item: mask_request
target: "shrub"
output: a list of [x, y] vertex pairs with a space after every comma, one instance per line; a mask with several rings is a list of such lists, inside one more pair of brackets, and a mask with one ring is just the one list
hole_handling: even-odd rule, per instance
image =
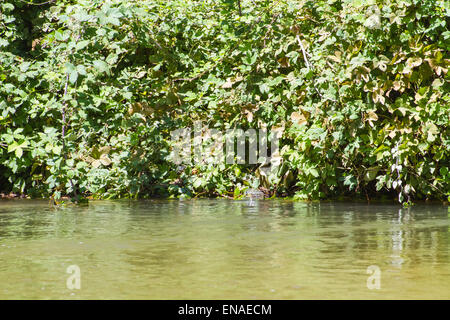
[[[417, 0], [267, 1], [240, 1], [241, 11], [235, 1], [117, 1], [58, 1], [40, 5], [13, 0], [0, 4], [0, 181], [2, 190], [25, 193], [35, 196], [86, 195], [102, 198], [162, 196], [239, 196], [248, 186], [262, 187], [272, 194], [293, 195], [299, 199], [316, 199], [349, 195], [398, 197], [400, 202], [429, 198], [444, 199], [450, 195], [449, 150], [449, 31], [446, 24], [450, 11], [447, 1]], [[255, 128], [262, 123], [283, 129], [279, 170], [266, 177], [257, 165], [239, 165], [194, 163], [181, 169], [170, 161], [170, 131], [190, 125], [196, 120], [203, 120], [209, 127], [223, 130], [234, 127]]]

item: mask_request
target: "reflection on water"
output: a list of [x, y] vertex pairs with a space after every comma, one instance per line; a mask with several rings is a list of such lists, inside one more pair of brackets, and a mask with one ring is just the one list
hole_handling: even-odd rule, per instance
[[[45, 201], [0, 201], [0, 298], [61, 299], [133, 299], [335, 299], [450, 298], [449, 207], [431, 205], [402, 209], [397, 206], [347, 203], [305, 203], [286, 201], [239, 201], [217, 200], [167, 201], [95, 201], [85, 206], [52, 209]], [[81, 271], [81, 290], [68, 290], [66, 267], [77, 264]], [[371, 264], [381, 268], [381, 290], [369, 290], [366, 285], [368, 275], [366, 271]]]

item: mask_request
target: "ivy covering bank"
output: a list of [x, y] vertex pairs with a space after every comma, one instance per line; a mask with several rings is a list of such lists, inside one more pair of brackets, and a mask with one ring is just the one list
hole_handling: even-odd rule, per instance
[[[33, 197], [88, 196], [103, 198], [170, 196], [174, 197], [213, 196], [239, 197], [248, 187], [259, 188], [272, 195], [309, 199], [332, 198], [345, 196], [398, 198], [402, 202], [424, 199], [447, 200], [450, 195], [449, 152], [450, 148], [449, 21], [449, 2], [444, 0], [278, 0], [160, 0], [118, 1], [92, 0], [0, 0], [0, 191], [26, 194]], [[183, 167], [178, 166], [170, 160], [172, 130], [191, 126], [196, 119], [215, 129], [242, 128], [259, 128], [260, 124], [283, 129], [280, 145], [281, 167], [275, 172], [265, 176], [258, 165], [209, 164], [201, 161]]]

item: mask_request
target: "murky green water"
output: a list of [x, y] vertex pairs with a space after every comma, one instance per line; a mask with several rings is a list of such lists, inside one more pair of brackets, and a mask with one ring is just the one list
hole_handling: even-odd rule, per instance
[[[413, 299], [450, 299], [450, 212], [448, 207], [426, 205], [400, 210], [399, 206], [331, 203], [311, 204], [282, 201], [258, 201], [197, 200], [193, 201], [161, 201], [117, 202], [95, 201], [86, 206], [52, 209], [46, 201], [0, 201], [0, 299], [272, 299]], [[70, 265], [77, 265], [81, 272], [81, 290], [68, 289], [66, 283], [70, 275], [66, 271]], [[373, 264], [380, 269], [380, 289], [368, 290], [366, 269]]]

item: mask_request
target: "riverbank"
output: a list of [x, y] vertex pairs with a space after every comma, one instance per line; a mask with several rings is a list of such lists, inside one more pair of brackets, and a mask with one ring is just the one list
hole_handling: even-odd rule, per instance
[[[311, 200], [304, 200], [296, 199], [293, 197], [281, 197], [259, 198], [253, 200], [264, 200], [268, 201], [272, 200], [276, 201], [280, 200], [285, 201], [290, 201], [308, 203], [330, 203], [334, 202], [339, 203], [349, 203], [347, 202], [363, 204], [386, 204], [403, 206], [397, 201], [399, 200], [392, 197], [390, 198], [386, 196], [372, 198], [368, 200], [362, 197], [343, 196], [331, 199]], [[88, 196], [82, 198], [81, 201], [69, 196], [63, 196], [59, 199], [56, 200], [50, 197], [45, 198], [41, 197], [32, 197], [22, 194], [21, 195], [12, 193], [8, 194], [0, 193], [0, 200], [44, 200], [53, 201], [54, 204], [63, 203], [76, 203], [80, 202], [85, 203], [91, 201], [102, 201], [107, 200], [97, 197]], [[217, 197], [213, 198], [209, 197], [195, 197], [191, 198], [170, 198], [170, 200], [181, 200], [185, 201], [194, 200], [216, 199], [229, 200], [250, 200], [252, 197], [240, 197], [236, 198], [230, 197]], [[441, 201], [434, 199], [430, 199], [428, 200], [418, 200], [407, 205], [403, 204], [406, 207], [416, 205], [436, 205], [438, 204], [446, 206], [450, 205], [450, 201]], [[118, 201], [129, 200], [133, 201], [158, 200], [168, 200], [168, 197], [150, 197], [144, 198], [128, 198], [106, 199], [109, 201]]]

